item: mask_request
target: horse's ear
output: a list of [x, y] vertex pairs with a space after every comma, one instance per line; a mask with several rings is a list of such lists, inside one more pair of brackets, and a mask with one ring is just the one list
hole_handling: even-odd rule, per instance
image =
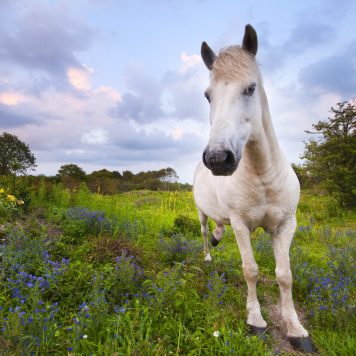
[[211, 70], [214, 62], [216, 58], [216, 56], [214, 52], [208, 45], [206, 42], [202, 42], [201, 49], [201, 55], [204, 62], [208, 69]]
[[257, 35], [255, 29], [249, 24], [247, 24], [245, 28], [245, 32], [242, 45], [242, 48], [250, 53], [256, 56], [258, 45]]

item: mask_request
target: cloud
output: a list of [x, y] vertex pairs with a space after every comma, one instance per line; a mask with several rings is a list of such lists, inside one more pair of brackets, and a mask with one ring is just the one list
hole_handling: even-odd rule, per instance
[[329, 44], [331, 40], [335, 37], [335, 31], [332, 26], [319, 23], [315, 21], [309, 22], [304, 19], [295, 24], [295, 27], [290, 32], [286, 40], [279, 44], [271, 44], [265, 39], [262, 43], [262, 59], [263, 66], [267, 68], [270, 72], [279, 69], [288, 62], [291, 57], [301, 56], [306, 54], [306, 53], [315, 51], [316, 49]]
[[320, 93], [334, 92], [338, 93], [346, 99], [348, 99], [355, 94], [356, 82], [356, 42], [353, 42], [341, 53], [334, 55], [328, 56], [306, 66], [299, 74], [299, 79], [304, 89], [309, 91], [313, 90]]
[[93, 129], [89, 131], [82, 134], [81, 141], [82, 143], [92, 145], [102, 145], [108, 142], [108, 134], [106, 130], [99, 128], [97, 129]]
[[200, 56], [195, 54], [191, 55], [189, 55], [185, 52], [184, 51], [181, 55], [181, 59], [182, 65], [181, 63], [180, 71], [184, 73], [185, 72], [190, 68], [194, 67], [195, 65], [200, 63], [201, 62], [201, 58]]
[[41, 2], [26, 3], [26, 6], [16, 6], [13, 14], [11, 23], [4, 21], [0, 29], [0, 61], [10, 66], [19, 66], [27, 70], [34, 70], [43, 72], [52, 77], [65, 78], [66, 71], [68, 67], [80, 67], [77, 57], [77, 52], [86, 50], [89, 46], [93, 37], [93, 31], [87, 26], [73, 20], [69, 15], [64, 5], [48, 4], [46, 5]]
[[130, 68], [126, 73], [126, 80], [129, 91], [122, 95], [122, 99], [115, 107], [110, 110], [111, 115], [118, 118], [131, 119], [138, 123], [144, 124], [157, 121], [163, 118], [174, 118], [178, 120], [189, 119], [200, 121], [207, 120], [208, 116], [208, 106], [204, 98], [203, 94], [208, 83], [209, 73], [202, 64], [199, 56], [194, 54], [189, 56], [184, 51], [181, 56], [181, 63], [178, 69], [168, 71], [163, 75], [160, 81], [146, 74], [143, 70], [135, 68]]
[[31, 116], [13, 111], [14, 110], [9, 110], [9, 108], [5, 106], [0, 104], [0, 129], [5, 129], [18, 127], [30, 124], [37, 124], [38, 120]]
[[15, 106], [23, 102], [27, 101], [27, 98], [23, 95], [19, 93], [13, 92], [0, 92], [0, 104], [2, 104], [8, 106]]
[[93, 70], [87, 66], [83, 66], [81, 67], [69, 67], [67, 70], [67, 77], [70, 84], [76, 89], [80, 91], [87, 91], [91, 89], [90, 77], [93, 72]]
[[115, 117], [134, 120], [140, 123], [145, 123], [154, 121], [166, 115], [165, 114], [161, 106], [161, 97], [163, 88], [160, 82], [143, 71], [142, 69], [132, 67], [127, 69], [125, 74], [127, 87], [129, 91], [123, 94], [121, 100], [116, 107], [111, 109], [110, 113]]
[[102, 86], [97, 89], [93, 91], [96, 93], [101, 93], [105, 94], [109, 96], [115, 101], [122, 101], [120, 93], [114, 89], [108, 86]]
[[183, 130], [179, 127], [177, 127], [172, 131], [171, 136], [174, 140], [180, 140], [183, 136]]

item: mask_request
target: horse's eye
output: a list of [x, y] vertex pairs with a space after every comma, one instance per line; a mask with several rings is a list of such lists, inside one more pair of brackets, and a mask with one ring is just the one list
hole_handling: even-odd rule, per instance
[[256, 83], [252, 83], [249, 87], [244, 90], [243, 95], [248, 96], [252, 96], [254, 92], [256, 87]]
[[204, 95], [210, 104], [211, 99], [210, 101], [210, 96], [208, 92], [206, 90], [204, 94]]

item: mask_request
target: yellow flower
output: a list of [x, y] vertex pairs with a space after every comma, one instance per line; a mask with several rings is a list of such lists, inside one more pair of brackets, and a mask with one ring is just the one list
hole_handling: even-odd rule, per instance
[[5, 193], [4, 189], [2, 187], [0, 190], [0, 194], [3, 193]]
[[24, 203], [24, 201], [22, 200], [18, 200], [17, 203], [19, 205], [23, 205]]
[[11, 202], [15, 202], [16, 201], [16, 197], [13, 195], [9, 195], [11, 194], [7, 195], [7, 200]]

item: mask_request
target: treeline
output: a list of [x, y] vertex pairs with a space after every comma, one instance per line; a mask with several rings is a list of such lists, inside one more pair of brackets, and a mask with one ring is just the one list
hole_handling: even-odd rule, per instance
[[103, 194], [112, 194], [134, 190], [146, 189], [155, 191], [160, 190], [191, 190], [191, 185], [187, 184], [183, 184], [178, 182], [179, 177], [173, 168], [170, 167], [152, 171], [142, 171], [136, 174], [128, 170], [121, 172], [103, 169], [87, 174], [78, 166], [74, 164], [68, 164], [60, 167], [57, 176], [44, 178], [50, 181], [63, 183], [68, 189], [75, 190], [84, 182], [91, 191]]
[[103, 169], [87, 174], [82, 168], [75, 164], [66, 164], [61, 166], [55, 176], [34, 176], [27, 173], [36, 169], [36, 159], [28, 145], [20, 140], [17, 136], [4, 132], [0, 137], [0, 184], [8, 184], [14, 189], [16, 184], [27, 184], [31, 186], [38, 186], [40, 183], [49, 186], [55, 183], [61, 183], [67, 188], [71, 190], [77, 189], [84, 184], [93, 192], [97, 192], [103, 194], [112, 194], [140, 189], [156, 190], [191, 190], [191, 184], [183, 184], [178, 182], [179, 178], [174, 169], [170, 167], [152, 171], [142, 171], [136, 174], [128, 170], [121, 172]]

